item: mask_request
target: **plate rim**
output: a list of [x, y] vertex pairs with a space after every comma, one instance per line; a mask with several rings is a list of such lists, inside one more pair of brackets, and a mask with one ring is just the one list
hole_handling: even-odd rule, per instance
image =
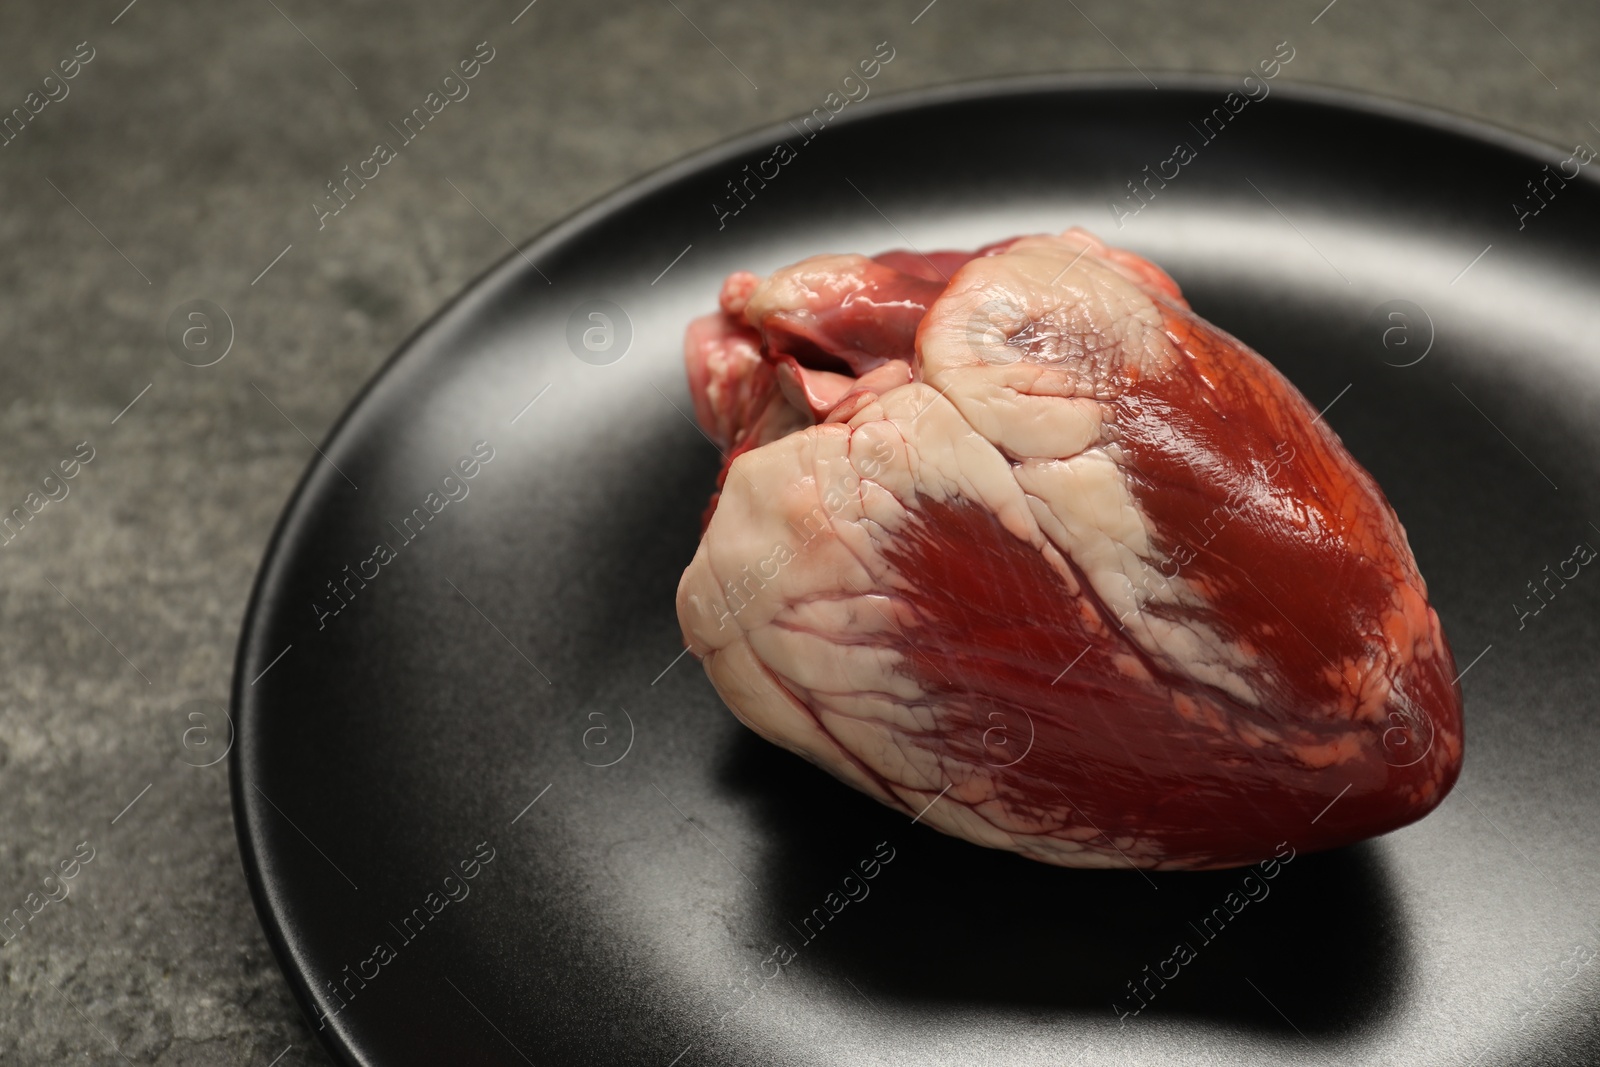
[[[567, 242], [601, 220], [682, 179], [763, 148], [791, 131], [787, 120], [779, 120], [709, 144], [649, 170], [581, 205], [482, 269], [415, 327], [357, 390], [323, 436], [283, 504], [266, 541], [241, 618], [229, 691], [229, 705], [234, 741], [228, 756], [230, 808], [241, 862], [252, 905], [275, 960], [308, 1027], [337, 1063], [358, 1066], [368, 1063], [343, 1041], [337, 1028], [315, 1028], [316, 1011], [309, 978], [298, 968], [289, 926], [275, 908], [274, 895], [261, 870], [262, 845], [246, 804], [249, 772], [243, 753], [262, 710], [244, 679], [265, 660], [256, 640], [275, 610], [273, 587], [292, 531], [306, 520], [312, 490], [322, 472], [322, 457], [348, 430], [356, 414], [403, 360], [482, 298], [513, 284], [532, 270], [528, 261]], [[1474, 141], [1544, 164], [1563, 157], [1566, 150], [1549, 141], [1482, 119], [1432, 105], [1312, 81], [1290, 80], [1273, 87], [1294, 104], [1404, 123]], [[1032, 73], [967, 80], [900, 90], [863, 103], [833, 122], [848, 126], [934, 106], [1039, 94], [1117, 92], [1152, 93], [1150, 80], [1138, 73], [1093, 71]], [[1235, 89], [1242, 75], [1211, 72], [1153, 71], [1163, 88], [1224, 93]], [[1583, 173], [1580, 177], [1600, 186], [1600, 176]]]

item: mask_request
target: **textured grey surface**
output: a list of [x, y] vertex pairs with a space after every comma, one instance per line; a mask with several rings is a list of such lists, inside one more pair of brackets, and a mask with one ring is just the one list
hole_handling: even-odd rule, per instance
[[[0, 153], [0, 368], [0, 511], [15, 508], [80, 441], [91, 441], [96, 458], [0, 552], [0, 913], [21, 907], [81, 841], [96, 850], [59, 903], [49, 903], [0, 949], [0, 1063], [260, 1064], [328, 1063], [294, 1006], [255, 920], [235, 847], [224, 766], [189, 767], [208, 758], [188, 714], [196, 700], [223, 701], [249, 584], [275, 518], [318, 440], [358, 388], [417, 324], [485, 267], [524, 239], [606, 190], [713, 141], [813, 107], [883, 39], [897, 49], [874, 94], [975, 77], [1052, 70], [1177, 70], [1242, 71], [1287, 38], [1297, 50], [1284, 78], [1364, 89], [1470, 114], [1567, 146], [1593, 139], [1600, 8], [1574, 0], [1530, 6], [1492, 0], [1381, 5], [1372, 0], [1295, 3], [938, 3], [716, 5], [700, 0], [622, 5], [540, 0], [512, 23], [523, 3], [312, 5], [301, 0], [220, 5], [116, 0], [90, 5], [11, 3], [0, 12], [0, 109], [22, 106], [49, 69], [87, 39], [94, 59]], [[310, 205], [346, 163], [353, 166], [483, 40], [496, 50], [464, 99], [450, 105], [320, 233]], [[202, 370], [178, 362], [163, 337], [170, 312], [197, 297], [225, 307], [237, 336], [226, 359]], [[1026, 146], [969, 145], [953, 136], [939, 151], [1024, 151]]]

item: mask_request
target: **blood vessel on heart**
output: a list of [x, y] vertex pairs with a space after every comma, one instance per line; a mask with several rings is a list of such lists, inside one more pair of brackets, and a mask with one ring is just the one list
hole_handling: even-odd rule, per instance
[[1458, 777], [1463, 749], [1458, 670], [1399, 521], [1380, 489], [1301, 394], [1258, 353], [1195, 314], [1163, 270], [1078, 229], [959, 252], [818, 255], [764, 277], [738, 271], [723, 284], [719, 311], [693, 321], [686, 335], [686, 366], [698, 420], [726, 454], [698, 550], [681, 579], [676, 606], [686, 641], [729, 708], [748, 726], [868, 794], [950, 835], [1062, 866], [1202, 869], [1258, 863], [1287, 840], [1300, 852], [1340, 846], [1413, 823], [1438, 805]]

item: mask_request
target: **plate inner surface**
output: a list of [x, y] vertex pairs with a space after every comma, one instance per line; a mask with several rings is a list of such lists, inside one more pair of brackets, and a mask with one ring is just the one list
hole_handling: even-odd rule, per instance
[[[955, 1064], [1506, 1062], [1595, 1049], [1600, 723], [1595, 714], [1600, 577], [1586, 568], [1535, 603], [1529, 589], [1599, 536], [1600, 348], [1591, 313], [1600, 283], [1596, 184], [1575, 179], [1520, 229], [1513, 205], [1557, 150], [1330, 93], [1280, 86], [1205, 141], [1195, 127], [1237, 85], [1219, 77], [1149, 90], [1140, 79], [1042, 80], [931, 93], [859, 108], [806, 142], [783, 126], [655, 174], [524, 247], [422, 330], [357, 401], [312, 465], [269, 550], [246, 623], [235, 686], [234, 802], [251, 890], [292, 986], [328, 1044], [352, 1063], [913, 1065]], [[1297, 859], [1208, 940], [1197, 931], [1247, 873], [1159, 874], [1058, 870], [941, 837], [753, 737], [726, 711], [680, 640], [672, 599], [720, 460], [693, 422], [679, 354], [686, 321], [713, 308], [721, 277], [735, 268], [764, 272], [813, 252], [960, 247], [1081, 224], [1167, 268], [1199, 312], [1266, 355], [1294, 381], [1377, 478], [1402, 519], [1465, 676], [1467, 735], [1464, 776], [1436, 814], [1383, 840]], [[727, 184], [762, 166], [785, 136], [793, 156], [734, 213]], [[578, 359], [568, 338], [600, 300], [613, 350]], [[1182, 141], [1195, 157], [1144, 202], [1123, 198]], [[1195, 951], [1174, 977], [1168, 961], [1181, 941]], [[474, 477], [444, 480], [477, 447]], [[875, 878], [845, 881], [876, 859]]]

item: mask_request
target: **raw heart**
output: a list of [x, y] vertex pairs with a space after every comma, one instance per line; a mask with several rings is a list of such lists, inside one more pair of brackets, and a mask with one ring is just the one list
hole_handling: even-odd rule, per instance
[[690, 325], [685, 356], [698, 419], [728, 454], [697, 554], [680, 581], [677, 608], [687, 642], [730, 709], [750, 727], [871, 795], [955, 836], [1063, 866], [1213, 869], [1262, 861], [1287, 839], [1301, 852], [1338, 846], [1398, 828], [1432, 811], [1455, 782], [1462, 758], [1461, 703], [1453, 658], [1398, 520], [1377, 485], [1301, 395], [1261, 356], [1191, 312], [1174, 282], [1156, 266], [1075, 230], [1010, 240], [969, 253], [816, 256], [763, 279], [737, 272], [724, 284], [720, 311]]

